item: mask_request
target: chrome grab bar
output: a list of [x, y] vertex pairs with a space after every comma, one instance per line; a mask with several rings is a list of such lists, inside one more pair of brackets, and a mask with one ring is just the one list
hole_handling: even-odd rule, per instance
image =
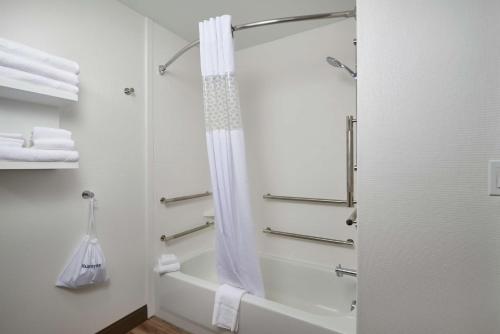
[[336, 205], [345, 206], [348, 202], [345, 200], [332, 199], [322, 198], [299, 197], [293, 196], [273, 195], [269, 193], [262, 196], [265, 199], [282, 200], [293, 201], [306, 202], [319, 203]]
[[357, 123], [357, 119], [353, 116], [346, 116], [346, 181], [346, 200], [319, 198], [302, 197], [292, 196], [287, 196], [267, 194], [263, 195], [264, 199], [282, 200], [302, 202], [320, 203], [341, 206], [353, 207], [356, 202], [354, 199], [354, 173], [355, 169], [354, 158], [354, 123]]
[[171, 235], [170, 236], [162, 235], [160, 239], [162, 241], [167, 242], [171, 240], [179, 238], [198, 231], [205, 229], [215, 224], [213, 223], [215, 222], [206, 222], [205, 224], [197, 227], [186, 230], [182, 232]]
[[354, 201], [354, 138], [354, 124], [358, 120], [353, 116], [346, 116], [346, 175], [347, 203], [347, 207], [353, 207], [355, 202]]
[[340, 263], [335, 269], [335, 270], [337, 277], [342, 277], [345, 275], [351, 276], [353, 277], [357, 277], [357, 271], [353, 269], [343, 268]]
[[266, 233], [283, 236], [293, 238], [306, 240], [317, 241], [331, 244], [342, 245], [350, 247], [354, 247], [354, 242], [352, 239], [342, 240], [328, 238], [306, 235], [280, 231], [274, 230], [269, 227], [268, 227], [263, 230], [264, 233]]
[[210, 196], [212, 193], [208, 191], [207, 191], [203, 193], [189, 195], [176, 197], [168, 198], [162, 197], [160, 200], [161, 203], [166, 204], [174, 202], [182, 201], [192, 199], [201, 197]]

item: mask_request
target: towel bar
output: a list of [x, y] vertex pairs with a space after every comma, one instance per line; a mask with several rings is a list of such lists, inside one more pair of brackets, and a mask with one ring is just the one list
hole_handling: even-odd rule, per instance
[[354, 247], [354, 242], [352, 239], [342, 240], [328, 238], [306, 235], [280, 231], [274, 230], [268, 227], [263, 230], [264, 233], [266, 233], [283, 236], [293, 238], [307, 240], [322, 242], [332, 244], [341, 245], [349, 247]]

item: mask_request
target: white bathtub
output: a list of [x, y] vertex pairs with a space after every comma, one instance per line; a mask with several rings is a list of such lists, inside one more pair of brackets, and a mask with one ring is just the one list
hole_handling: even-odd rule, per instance
[[[355, 334], [356, 312], [349, 309], [356, 295], [356, 282], [354, 278], [348, 277], [338, 278], [333, 271], [333, 265], [329, 268], [263, 255], [261, 259], [261, 263], [266, 294], [266, 299], [246, 294], [243, 298], [240, 310], [239, 334], [266, 334], [276, 333], [299, 334], [330, 334], [334, 333]], [[170, 322], [195, 334], [206, 334], [222, 332], [211, 325], [212, 312], [215, 292], [218, 286], [216, 278], [213, 251], [207, 251], [182, 262], [181, 271], [164, 275], [158, 279], [158, 306], [157, 315], [165, 320]]]

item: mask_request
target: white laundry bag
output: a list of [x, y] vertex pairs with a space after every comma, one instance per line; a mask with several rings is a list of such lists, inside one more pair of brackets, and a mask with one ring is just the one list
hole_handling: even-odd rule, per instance
[[56, 286], [74, 289], [103, 282], [107, 280], [106, 267], [106, 263], [105, 258], [96, 236], [94, 208], [95, 205], [94, 198], [90, 198], [89, 220], [87, 233], [69, 262], [57, 279]]

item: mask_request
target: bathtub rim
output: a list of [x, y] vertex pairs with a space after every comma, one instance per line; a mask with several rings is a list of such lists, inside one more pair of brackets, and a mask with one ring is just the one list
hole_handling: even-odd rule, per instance
[[[312, 269], [319, 270], [330, 273], [335, 275], [335, 265], [326, 265], [318, 263], [295, 259], [263, 252], [259, 250], [258, 255], [259, 259], [262, 257], [277, 260], [279, 261], [302, 266]], [[215, 248], [211, 247], [212, 248], [206, 248], [202, 250], [198, 250], [190, 253], [184, 256], [180, 256], [180, 263], [188, 261], [201, 255], [206, 253], [215, 252]], [[354, 280], [356, 278], [348, 277]]]

